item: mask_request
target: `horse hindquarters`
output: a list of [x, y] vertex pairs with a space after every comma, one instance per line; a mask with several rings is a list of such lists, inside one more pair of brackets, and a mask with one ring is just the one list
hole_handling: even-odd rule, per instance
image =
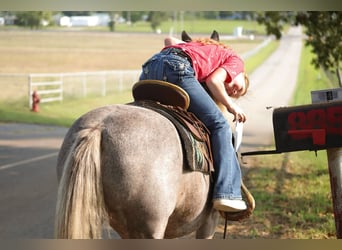
[[197, 236], [204, 238], [212, 236], [217, 222], [217, 217], [211, 215], [212, 211], [211, 206], [207, 201], [209, 189], [209, 177], [199, 172], [189, 172], [183, 170], [183, 159], [182, 146], [176, 128], [168, 119], [153, 111], [142, 108], [130, 106], [124, 106], [116, 109], [116, 113], [103, 120], [104, 126], [102, 133], [102, 168], [104, 196], [110, 218], [110, 224], [115, 231], [119, 233], [122, 238], [174, 238], [181, 237], [199, 229]]
[[183, 161], [181, 144], [175, 127], [164, 117], [154, 111], [132, 106], [126, 106], [116, 110], [115, 114], [104, 120], [104, 129], [102, 133], [102, 167], [104, 196], [110, 217], [110, 225], [119, 233], [122, 238], [163, 238], [169, 219], [175, 208], [179, 189], [179, 181], [181, 177]]
[[199, 236], [206, 237], [211, 234], [205, 226], [210, 212], [210, 205], [206, 203], [208, 195], [209, 179], [198, 172], [183, 172], [183, 157], [181, 143], [176, 129], [168, 119], [153, 111], [128, 105], [114, 105], [93, 110], [79, 119], [70, 129], [64, 140], [58, 159], [57, 170], [59, 185], [56, 215], [56, 237], [61, 238], [101, 238], [102, 222], [108, 219], [112, 227], [123, 238], [168, 238], [181, 237], [194, 231], [201, 227]]
[[[107, 216], [105, 209], [103, 195], [101, 175], [100, 156], [101, 128], [95, 127], [81, 130], [77, 133], [76, 138], [69, 149], [64, 148], [63, 150], [67, 150], [67, 156], [64, 164], [63, 171], [59, 185], [57, 200], [55, 228], [55, 236], [58, 238], [101, 238], [103, 220], [104, 221]], [[65, 140], [71, 140], [67, 136]]]

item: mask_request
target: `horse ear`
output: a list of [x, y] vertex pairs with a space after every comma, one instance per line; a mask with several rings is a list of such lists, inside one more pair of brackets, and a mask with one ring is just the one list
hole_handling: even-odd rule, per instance
[[216, 41], [219, 41], [219, 35], [217, 31], [215, 30], [214, 29], [213, 33], [212, 33], [210, 38]]
[[187, 32], [183, 30], [181, 34], [182, 41], [187, 42], [191, 42], [192, 40], [192, 38], [186, 33]]

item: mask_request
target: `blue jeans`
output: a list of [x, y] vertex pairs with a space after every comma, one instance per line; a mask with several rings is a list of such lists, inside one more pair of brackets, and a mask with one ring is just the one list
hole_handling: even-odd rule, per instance
[[143, 64], [140, 80], [151, 79], [167, 81], [177, 85], [185, 90], [188, 94], [190, 98], [190, 105], [188, 110], [196, 115], [205, 125], [209, 129], [214, 161], [214, 166], [215, 170], [214, 175], [215, 182], [213, 192], [213, 198], [241, 199], [241, 172], [238, 160], [232, 144], [232, 134], [230, 126], [226, 119], [215, 103], [199, 82], [195, 77], [195, 73], [189, 61], [188, 60], [173, 53], [171, 49], [167, 49], [151, 57], [148, 61]]

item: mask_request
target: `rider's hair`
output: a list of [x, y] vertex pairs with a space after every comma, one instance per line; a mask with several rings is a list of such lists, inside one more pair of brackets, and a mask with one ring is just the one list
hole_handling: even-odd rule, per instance
[[193, 42], [197, 42], [205, 45], [210, 44], [212, 44], [220, 46], [224, 48], [231, 49], [229, 46], [221, 42], [214, 40], [210, 38], [198, 38], [194, 40], [193, 41]]
[[243, 75], [244, 73], [245, 86], [243, 91], [240, 96], [244, 96], [246, 94], [249, 87], [249, 79], [248, 75], [244, 69]]

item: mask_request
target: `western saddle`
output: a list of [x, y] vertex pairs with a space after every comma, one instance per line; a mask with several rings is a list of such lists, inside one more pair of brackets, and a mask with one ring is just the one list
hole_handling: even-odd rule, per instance
[[214, 171], [209, 135], [209, 132], [203, 123], [191, 112], [187, 111], [190, 101], [188, 94], [181, 88], [171, 83], [157, 80], [141, 80], [134, 85], [132, 91], [135, 102], [131, 104], [150, 109], [155, 111], [169, 119], [173, 123], [177, 130], [182, 142], [185, 164], [189, 170], [196, 171], [200, 171], [209, 174]]

